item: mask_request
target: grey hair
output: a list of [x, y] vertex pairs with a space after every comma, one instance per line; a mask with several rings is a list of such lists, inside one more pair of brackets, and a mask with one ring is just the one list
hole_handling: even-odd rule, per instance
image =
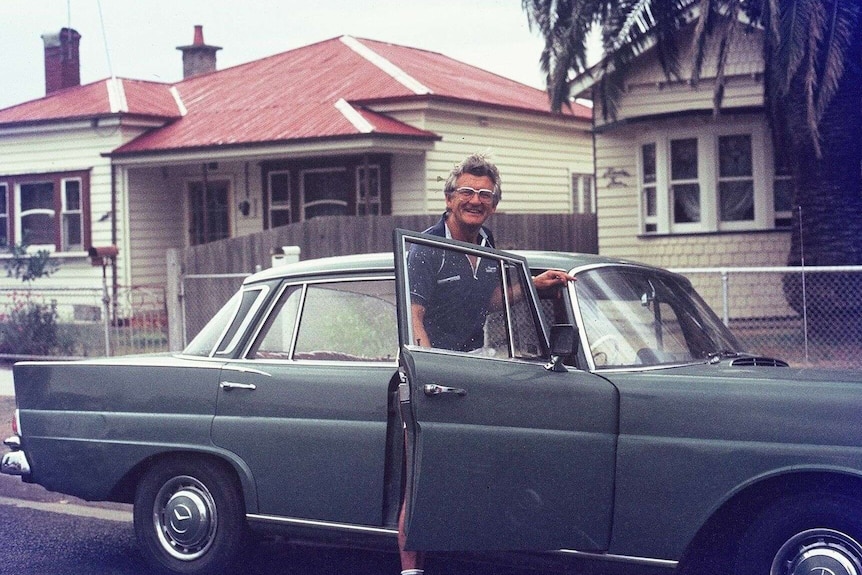
[[493, 189], [495, 196], [493, 204], [495, 207], [500, 200], [502, 195], [501, 184], [501, 180], [498, 168], [483, 154], [477, 153], [469, 156], [453, 168], [448, 177], [444, 185], [444, 193], [448, 196], [455, 192], [457, 179], [465, 173], [480, 177], [485, 176], [489, 177], [493, 183]]

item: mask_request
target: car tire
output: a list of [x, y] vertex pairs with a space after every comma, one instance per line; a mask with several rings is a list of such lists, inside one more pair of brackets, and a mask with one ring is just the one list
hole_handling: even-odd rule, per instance
[[784, 498], [769, 506], [757, 516], [740, 540], [733, 568], [733, 575], [797, 575], [815, 573], [828, 573], [836, 575], [862, 575], [862, 500], [847, 496], [818, 493], [807, 493]]
[[244, 549], [248, 536], [242, 492], [236, 475], [223, 464], [213, 460], [172, 458], [156, 462], [144, 475], [138, 485], [133, 508], [134, 526], [137, 538], [147, 560], [161, 572], [188, 575], [198, 575], [229, 572]]

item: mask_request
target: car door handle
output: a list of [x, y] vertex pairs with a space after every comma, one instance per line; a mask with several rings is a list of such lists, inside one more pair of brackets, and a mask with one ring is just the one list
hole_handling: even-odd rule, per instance
[[467, 390], [460, 388], [451, 387], [434, 384], [424, 384], [423, 389], [426, 396], [434, 396], [444, 394], [453, 394], [462, 397], [467, 395]]
[[230, 391], [235, 389], [252, 390], [256, 390], [256, 384], [238, 383], [226, 381], [222, 381], [220, 384], [220, 388], [226, 391]]

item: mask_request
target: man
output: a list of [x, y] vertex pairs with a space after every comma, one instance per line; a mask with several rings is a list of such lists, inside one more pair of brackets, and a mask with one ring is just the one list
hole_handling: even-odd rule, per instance
[[[408, 254], [413, 335], [416, 345], [462, 351], [471, 351], [483, 346], [485, 317], [489, 310], [503, 303], [499, 280], [500, 274], [495, 259], [484, 262], [477, 256], [454, 257], [442, 250], [416, 245]], [[495, 211], [501, 197], [501, 183], [498, 168], [480, 153], [469, 156], [452, 170], [444, 185], [446, 210], [440, 220], [424, 233], [494, 248], [493, 234], [483, 225]], [[419, 575], [423, 573], [423, 554], [405, 550], [404, 511], [403, 505], [399, 523], [399, 543], [401, 551], [402, 575]], [[562, 271], [549, 270], [533, 278], [534, 285], [539, 290], [562, 287], [575, 278]]]

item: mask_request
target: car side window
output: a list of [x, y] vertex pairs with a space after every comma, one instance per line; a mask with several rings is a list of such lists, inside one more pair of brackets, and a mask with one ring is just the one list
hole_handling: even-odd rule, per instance
[[398, 348], [394, 286], [393, 280], [363, 280], [320, 283], [313, 283], [285, 291], [266, 326], [254, 353], [255, 358], [333, 361], [394, 362]]
[[290, 286], [282, 293], [276, 306], [270, 314], [256, 345], [251, 357], [270, 359], [290, 359], [290, 353], [299, 312], [301, 299], [304, 292], [301, 286]]
[[442, 244], [418, 242], [408, 239], [405, 244], [408, 305], [410, 310], [409, 341], [414, 345], [497, 358], [535, 359], [543, 357], [542, 325], [531, 304], [531, 286], [521, 263], [483, 253], [469, 253]]

